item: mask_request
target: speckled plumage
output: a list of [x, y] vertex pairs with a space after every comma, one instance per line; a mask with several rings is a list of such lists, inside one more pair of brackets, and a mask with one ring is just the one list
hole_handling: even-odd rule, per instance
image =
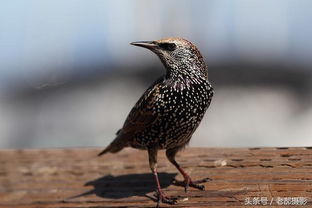
[[[179, 38], [168, 38], [156, 41], [133, 42], [133, 45], [144, 47], [149, 49], [159, 56], [166, 69], [166, 73], [150, 86], [138, 101], [129, 114], [123, 126], [117, 133], [115, 140], [104, 150], [99, 155], [109, 152], [118, 152], [123, 148], [129, 146], [140, 149], [147, 149], [149, 153], [150, 166], [154, 174], [156, 174], [156, 180], [159, 185], [156, 168], [158, 149], [166, 149], [168, 158], [179, 170], [183, 175], [185, 179], [185, 187], [190, 185], [196, 188], [203, 189], [203, 187], [192, 182], [190, 178], [180, 167], [175, 160], [175, 155], [179, 149], [183, 148], [190, 140], [192, 135], [200, 123], [206, 111], [210, 104], [213, 94], [213, 90], [208, 80], [208, 74], [207, 67], [199, 51], [193, 44], [186, 40]], [[158, 186], [158, 196], [159, 200], [169, 203], [174, 203], [175, 201], [165, 196]]]
[[190, 82], [189, 86], [185, 86], [180, 83], [180, 81], [167, 80], [162, 76], [154, 85], [149, 88], [132, 111], [139, 111], [144, 104], [142, 103], [147, 101], [151, 111], [155, 117], [150, 125], [132, 135], [134, 139], [128, 144], [132, 147], [142, 149], [146, 149], [149, 147], [156, 147], [159, 149], [168, 149], [178, 147], [182, 147], [188, 143], [193, 133], [196, 129], [203, 117], [205, 112], [209, 105], [213, 93], [212, 88], [208, 81], [205, 79], [198, 78], [197, 83]]

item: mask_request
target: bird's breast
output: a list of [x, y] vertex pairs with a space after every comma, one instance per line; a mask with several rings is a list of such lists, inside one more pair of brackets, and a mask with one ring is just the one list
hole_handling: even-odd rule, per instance
[[160, 115], [167, 116], [178, 114], [182, 116], [182, 112], [189, 112], [189, 114], [198, 113], [206, 110], [210, 103], [211, 98], [213, 95], [213, 91], [211, 86], [208, 81], [206, 81], [198, 84], [193, 84], [189, 86], [181, 88], [176, 88], [175, 85], [165, 86], [160, 89], [159, 98], [158, 102], [159, 106], [155, 106]]
[[187, 140], [195, 130], [201, 121], [210, 103], [213, 92], [211, 85], [207, 81], [202, 83], [190, 86], [190, 87], [182, 89], [177, 89], [171, 86], [167, 86], [163, 87], [160, 91], [160, 95], [158, 103], [160, 105], [156, 107], [157, 113], [159, 116], [159, 122], [155, 125], [155, 129], [158, 129], [164, 135], [160, 135], [161, 144], [164, 144], [164, 147], [169, 146], [171, 143], [176, 144], [180, 142], [183, 143], [186, 138]]
[[153, 145], [166, 149], [185, 145], [189, 140], [191, 136], [198, 126], [202, 119], [210, 103], [213, 92], [212, 88], [208, 81], [203, 81], [202, 83], [194, 84], [184, 88], [175, 88], [171, 85], [164, 84], [159, 87], [156, 100], [152, 109], [157, 116], [157, 120], [151, 126], [136, 134], [132, 146], [139, 148], [145, 148], [147, 143], [151, 146]]

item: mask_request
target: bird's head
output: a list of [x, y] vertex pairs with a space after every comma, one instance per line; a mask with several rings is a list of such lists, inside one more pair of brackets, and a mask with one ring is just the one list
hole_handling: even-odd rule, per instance
[[202, 56], [196, 46], [190, 42], [184, 39], [180, 38], [166, 38], [161, 40], [151, 41], [141, 41], [133, 42], [130, 44], [137, 46], [143, 47], [148, 49], [157, 54], [167, 69], [168, 73], [178, 74], [183, 73], [183, 74], [196, 73], [200, 73], [207, 78], [207, 68]]

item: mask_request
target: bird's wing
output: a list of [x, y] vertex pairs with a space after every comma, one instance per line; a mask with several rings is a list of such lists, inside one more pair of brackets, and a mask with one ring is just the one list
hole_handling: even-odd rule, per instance
[[113, 142], [101, 152], [97, 155], [102, 155], [108, 152], [114, 153], [119, 151], [128, 145], [128, 141], [132, 139], [134, 134], [141, 131], [146, 128], [150, 126], [159, 118], [157, 115], [157, 111], [155, 110], [161, 101], [159, 94], [161, 84], [159, 80], [145, 92], [132, 109], [129, 114], [122, 128], [116, 132], [117, 135]]
[[148, 127], [154, 123], [157, 119], [157, 113], [155, 109], [156, 105], [157, 107], [157, 102], [159, 102], [159, 96], [160, 84], [156, 84], [145, 92], [130, 112], [121, 130], [121, 132], [125, 134], [138, 132]]

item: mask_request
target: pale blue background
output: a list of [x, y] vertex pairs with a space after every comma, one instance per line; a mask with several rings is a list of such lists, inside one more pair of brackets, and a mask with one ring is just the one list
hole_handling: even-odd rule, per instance
[[[159, 74], [163, 72], [160, 62], [150, 52], [130, 46], [129, 42], [140, 40], [152, 40], [170, 36], [178, 36], [186, 38], [196, 43], [207, 60], [211, 74], [210, 78], [216, 89], [216, 96], [204, 121], [194, 136], [191, 145], [196, 146], [295, 146], [312, 145], [311, 73], [312, 59], [312, 0], [214, 0], [201, 1], [181, 0], [169, 1], [161, 0], [153, 1], [139, 0], [135, 1], [121, 0], [55, 0], [35, 1], [1, 0], [0, 8], [0, 148], [84, 146], [105, 145], [114, 137], [114, 133], [122, 124], [129, 110], [151, 81]], [[254, 84], [254, 77], [247, 86], [236, 78], [245, 81], [249, 79], [250, 70], [260, 71], [259, 80]], [[145, 80], [145, 73], [150, 71], [156, 74]]]

